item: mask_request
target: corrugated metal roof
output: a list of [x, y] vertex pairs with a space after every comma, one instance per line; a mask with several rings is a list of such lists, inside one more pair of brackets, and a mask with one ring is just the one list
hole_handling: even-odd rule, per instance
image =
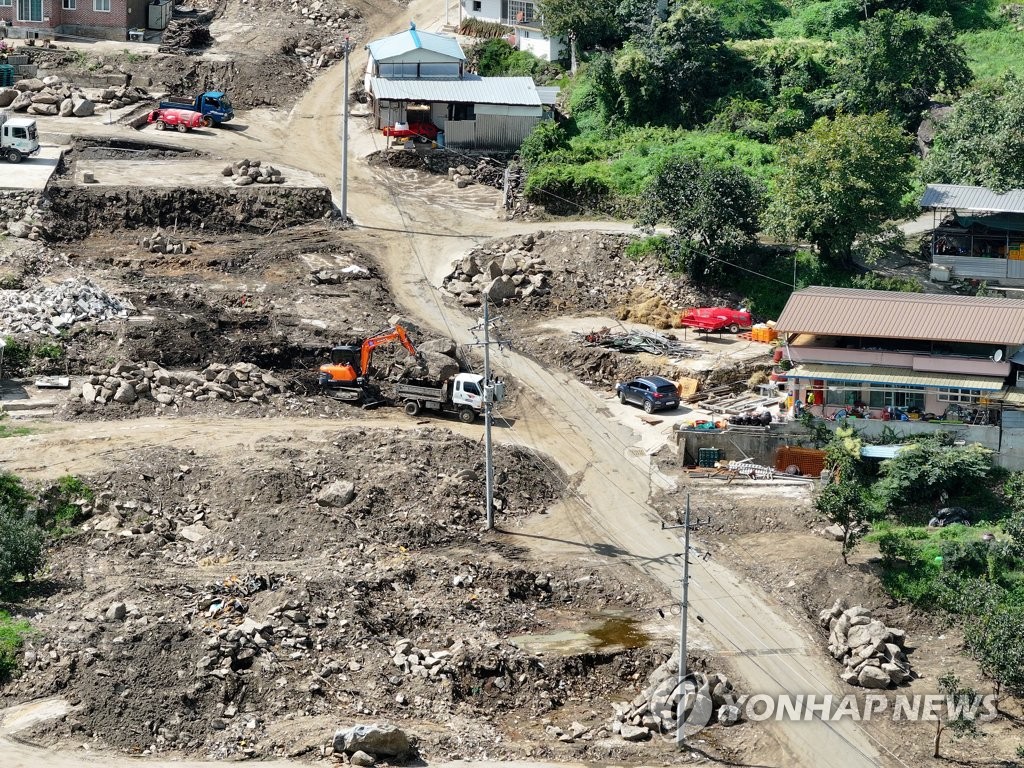
[[542, 104], [548, 105], [552, 105], [556, 104], [560, 93], [560, 87], [556, 86], [542, 86], [536, 88]]
[[980, 187], [946, 184], [929, 184], [921, 200], [921, 208], [930, 208], [1010, 213], [1024, 213], [1024, 190], [1011, 190], [1001, 194], [986, 188]]
[[893, 458], [907, 448], [907, 444], [895, 444], [891, 445], [863, 445], [860, 453], [861, 457], [886, 459]]
[[779, 333], [808, 333], [817, 335], [930, 340], [1005, 345], [1024, 344], [1024, 300], [1019, 299], [894, 292], [814, 286], [792, 293], [776, 324]]
[[461, 79], [434, 80], [370, 78], [370, 92], [378, 99], [409, 101], [492, 104], [541, 107], [541, 101], [532, 77], [482, 77], [474, 75], [468, 75]]
[[795, 378], [828, 381], [845, 381], [885, 385], [899, 385], [935, 388], [951, 388], [974, 389], [994, 392], [1003, 389], [1004, 378], [998, 378], [952, 374], [924, 373], [902, 368], [890, 368], [877, 366], [801, 365], [784, 374], [789, 378]]
[[993, 399], [1001, 402], [1007, 405], [1018, 407], [1024, 407], [1024, 389], [1013, 387], [1009, 387], [994, 397]]
[[465, 60], [465, 55], [455, 38], [449, 36], [416, 30], [415, 23], [410, 23], [410, 29], [393, 35], [370, 42], [366, 46], [375, 60], [382, 61], [401, 55], [410, 51], [420, 49], [432, 51], [459, 60]]

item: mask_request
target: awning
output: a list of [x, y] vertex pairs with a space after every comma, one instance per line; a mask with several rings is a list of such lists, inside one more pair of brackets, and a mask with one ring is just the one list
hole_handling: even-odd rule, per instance
[[803, 365], [784, 373], [787, 378], [795, 378], [828, 381], [845, 381], [892, 386], [900, 385], [917, 387], [970, 389], [995, 392], [1003, 389], [1003, 378], [982, 377], [959, 374], [948, 374], [916, 372], [910, 369], [863, 366], [819, 365]]
[[1024, 389], [1015, 387], [1008, 387], [997, 395], [991, 399], [1013, 407], [1024, 408]]

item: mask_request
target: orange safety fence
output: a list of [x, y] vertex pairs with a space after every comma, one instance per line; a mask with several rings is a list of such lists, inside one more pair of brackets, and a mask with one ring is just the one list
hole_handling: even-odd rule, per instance
[[821, 450], [787, 446], [781, 446], [776, 452], [775, 467], [777, 471], [784, 472], [789, 466], [796, 465], [800, 469], [802, 476], [818, 477], [824, 468], [826, 456], [825, 452]]

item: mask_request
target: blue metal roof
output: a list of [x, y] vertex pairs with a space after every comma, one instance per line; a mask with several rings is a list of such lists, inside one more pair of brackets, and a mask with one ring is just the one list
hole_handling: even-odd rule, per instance
[[366, 47], [376, 61], [385, 61], [414, 50], [425, 50], [440, 54], [456, 60], [465, 60], [465, 55], [455, 38], [449, 36], [416, 30], [415, 24], [411, 22], [408, 30], [383, 38], [368, 43]]
[[927, 208], [1008, 213], [1024, 213], [1024, 190], [1017, 189], [999, 193], [983, 187], [947, 184], [928, 184], [921, 201], [921, 208]]

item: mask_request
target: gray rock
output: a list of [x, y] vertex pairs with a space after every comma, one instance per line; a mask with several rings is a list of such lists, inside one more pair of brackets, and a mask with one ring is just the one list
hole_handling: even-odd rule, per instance
[[626, 724], [622, 724], [619, 733], [622, 739], [629, 742], [636, 742], [645, 741], [650, 738], [650, 731], [642, 727]]
[[725, 726], [730, 726], [739, 722], [740, 716], [740, 710], [737, 705], [722, 705], [718, 710], [717, 715], [717, 722]]
[[198, 542], [210, 536], [212, 532], [208, 527], [201, 523], [197, 523], [183, 527], [178, 533], [179, 537], [193, 543]]
[[353, 765], [366, 767], [375, 765], [375, 759], [369, 754], [361, 750], [358, 750], [351, 755], [350, 762]]
[[59, 112], [59, 106], [55, 103], [33, 103], [27, 109], [28, 113], [41, 116], [56, 116]]
[[62, 100], [60, 96], [48, 90], [37, 92], [32, 98], [32, 103], [37, 105], [41, 104], [50, 105], [58, 105]]
[[14, 86], [18, 91], [25, 92], [37, 92], [43, 90], [45, 84], [41, 79], [35, 78], [28, 78], [17, 82]]
[[858, 677], [858, 683], [863, 687], [870, 688], [883, 689], [888, 688], [891, 682], [890, 675], [878, 667], [870, 666], [865, 666], [861, 671]]
[[822, 533], [825, 537], [835, 541], [840, 542], [845, 540], [845, 532], [841, 525], [833, 524], [823, 529]]
[[501, 276], [491, 281], [485, 289], [485, 292], [489, 300], [496, 303], [515, 297], [517, 287], [509, 276]]
[[25, 112], [32, 104], [31, 94], [22, 92], [14, 100], [10, 105], [11, 111], [20, 112]]
[[453, 340], [449, 339], [438, 339], [424, 342], [417, 347], [418, 351], [423, 352], [432, 352], [452, 357], [454, 357], [456, 350], [456, 346]]
[[126, 381], [122, 381], [115, 392], [113, 399], [116, 402], [123, 404], [130, 404], [135, 402], [138, 398], [137, 392], [132, 384]]
[[346, 730], [337, 730], [332, 744], [336, 753], [356, 754], [359, 750], [375, 757], [402, 757], [408, 754], [411, 749], [408, 737], [404, 731], [390, 724], [374, 724], [370, 725], [356, 725]]
[[355, 497], [355, 487], [352, 482], [344, 480], [337, 480], [318, 494], [317, 499], [319, 505], [337, 508], [347, 506]]
[[127, 607], [125, 603], [121, 602], [115, 602], [109, 607], [105, 613], [105, 617], [107, 621], [123, 621], [127, 614]]
[[71, 117], [73, 114], [73, 99], [67, 98], [60, 103], [59, 110], [59, 115], [62, 117]]
[[76, 117], [85, 117], [92, 116], [95, 111], [95, 106], [92, 101], [83, 97], [73, 99], [73, 115]]
[[9, 107], [14, 101], [18, 97], [19, 93], [15, 88], [0, 88], [0, 108]]

